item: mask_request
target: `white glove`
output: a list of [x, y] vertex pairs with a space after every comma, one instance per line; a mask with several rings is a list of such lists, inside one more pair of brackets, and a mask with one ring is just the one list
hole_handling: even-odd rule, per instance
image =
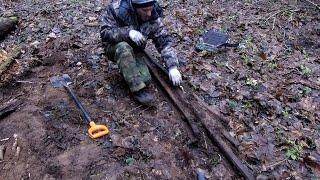
[[135, 42], [138, 46], [143, 46], [145, 44], [146, 40], [144, 36], [138, 31], [134, 30], [130, 30], [129, 32], [129, 36], [131, 40]]
[[170, 68], [169, 71], [169, 77], [173, 84], [174, 85], [176, 86], [180, 85], [181, 81], [182, 83], [182, 78], [181, 74], [178, 70], [176, 66], [174, 66]]

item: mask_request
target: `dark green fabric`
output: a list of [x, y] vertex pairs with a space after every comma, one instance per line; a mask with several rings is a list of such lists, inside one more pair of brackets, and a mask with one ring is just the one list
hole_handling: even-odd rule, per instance
[[102, 42], [112, 45], [119, 43], [124, 41], [130, 44], [134, 49], [134, 43], [129, 36], [129, 32], [132, 30], [136, 30], [140, 32], [146, 39], [152, 39], [153, 42], [156, 48], [161, 55], [163, 61], [165, 62], [168, 69], [173, 66], [179, 66], [179, 63], [174, 45], [174, 41], [163, 22], [162, 18], [163, 14], [163, 10], [157, 2], [155, 4], [149, 20], [144, 22], [139, 22], [138, 16], [136, 12], [132, 7], [131, 0], [114, 0], [108, 7], [106, 11], [102, 17], [101, 36]]
[[117, 63], [119, 67], [120, 71], [128, 85], [131, 91], [134, 92], [138, 91], [146, 87], [146, 84], [150, 83], [151, 79], [151, 75], [150, 74], [147, 66], [144, 62], [143, 58], [143, 54], [139, 53], [135, 53], [133, 49], [128, 43], [124, 42], [121, 42], [115, 45], [107, 45], [106, 48], [106, 53], [109, 59]]

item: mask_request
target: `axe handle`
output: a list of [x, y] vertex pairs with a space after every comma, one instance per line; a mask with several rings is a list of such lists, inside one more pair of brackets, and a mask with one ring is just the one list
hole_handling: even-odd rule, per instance
[[63, 86], [71, 96], [74, 101], [79, 109], [80, 109], [83, 115], [85, 120], [89, 123], [91, 122], [91, 118], [89, 114], [82, 104], [78, 97], [73, 92], [68, 85], [64, 84]]

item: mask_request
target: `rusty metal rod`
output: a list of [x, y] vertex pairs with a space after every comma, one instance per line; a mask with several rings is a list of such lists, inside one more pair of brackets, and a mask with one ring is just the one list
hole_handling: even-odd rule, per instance
[[192, 115], [182, 107], [186, 106], [182, 104], [175, 96], [169, 85], [165, 82], [162, 77], [161, 78], [158, 71], [157, 73], [157, 69], [153, 67], [154, 66], [150, 63], [151, 62], [147, 60], [145, 61], [151, 72], [156, 78], [167, 93], [168, 95], [175, 104], [179, 111], [183, 114], [187, 121], [193, 132], [196, 137], [200, 137], [201, 135], [201, 133], [199, 129], [192, 121], [195, 121], [191, 119]]
[[[188, 94], [189, 98], [191, 97], [195, 98], [200, 105], [206, 109], [216, 118], [217, 118], [223, 122], [223, 123], [228, 124], [228, 120], [224, 117], [220, 115], [220, 113], [207, 106], [196, 94], [192, 93], [193, 94]], [[223, 130], [220, 131], [222, 131], [222, 135], [235, 147], [239, 147], [239, 143], [237, 140], [230, 136], [230, 135], [227, 131]], [[146, 50], [144, 52], [147, 57], [148, 57], [151, 63], [158, 67], [161, 71], [167, 75], [168, 75], [168, 71], [161, 65], [152, 58]], [[182, 95], [182, 98], [186, 99], [183, 95], [185, 94], [185, 90], [181, 86], [179, 87], [182, 92], [182, 93], [179, 92], [180, 95]], [[171, 91], [169, 87], [168, 89]], [[184, 114], [186, 114], [185, 112]]]
[[[197, 114], [195, 115], [200, 118], [201, 122], [204, 126], [208, 132], [210, 136], [210, 138], [219, 148], [225, 155], [231, 164], [235, 166], [235, 167], [246, 179], [253, 180], [255, 179], [253, 174], [251, 170], [241, 162], [241, 161], [234, 153], [230, 147], [224, 142], [220, 136], [221, 132], [221, 129], [220, 131], [216, 130], [217, 128], [212, 124], [210, 124], [201, 118], [202, 116], [203, 115], [196, 113], [201, 110], [199, 109], [195, 110], [194, 108], [193, 112]], [[160, 75], [158, 70], [155, 67], [154, 62], [155, 62], [149, 54], [145, 51], [146, 57], [145, 61], [151, 72], [168, 94], [177, 107], [183, 114], [186, 118], [192, 130], [196, 130], [195, 134], [198, 134], [199, 132], [198, 128], [190, 118], [188, 118], [191, 114], [185, 110], [183, 104], [187, 105], [188, 103], [182, 101], [186, 101], [180, 99], [180, 101], [178, 100], [179, 98], [175, 96], [174, 92], [171, 89], [167, 82], [163, 80], [163, 79]]]

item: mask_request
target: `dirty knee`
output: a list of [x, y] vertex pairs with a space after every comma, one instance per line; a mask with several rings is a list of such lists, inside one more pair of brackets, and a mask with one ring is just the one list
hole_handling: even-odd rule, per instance
[[117, 44], [116, 47], [116, 56], [117, 56], [124, 53], [128, 53], [132, 54], [133, 52], [133, 48], [126, 42], [121, 42]]

